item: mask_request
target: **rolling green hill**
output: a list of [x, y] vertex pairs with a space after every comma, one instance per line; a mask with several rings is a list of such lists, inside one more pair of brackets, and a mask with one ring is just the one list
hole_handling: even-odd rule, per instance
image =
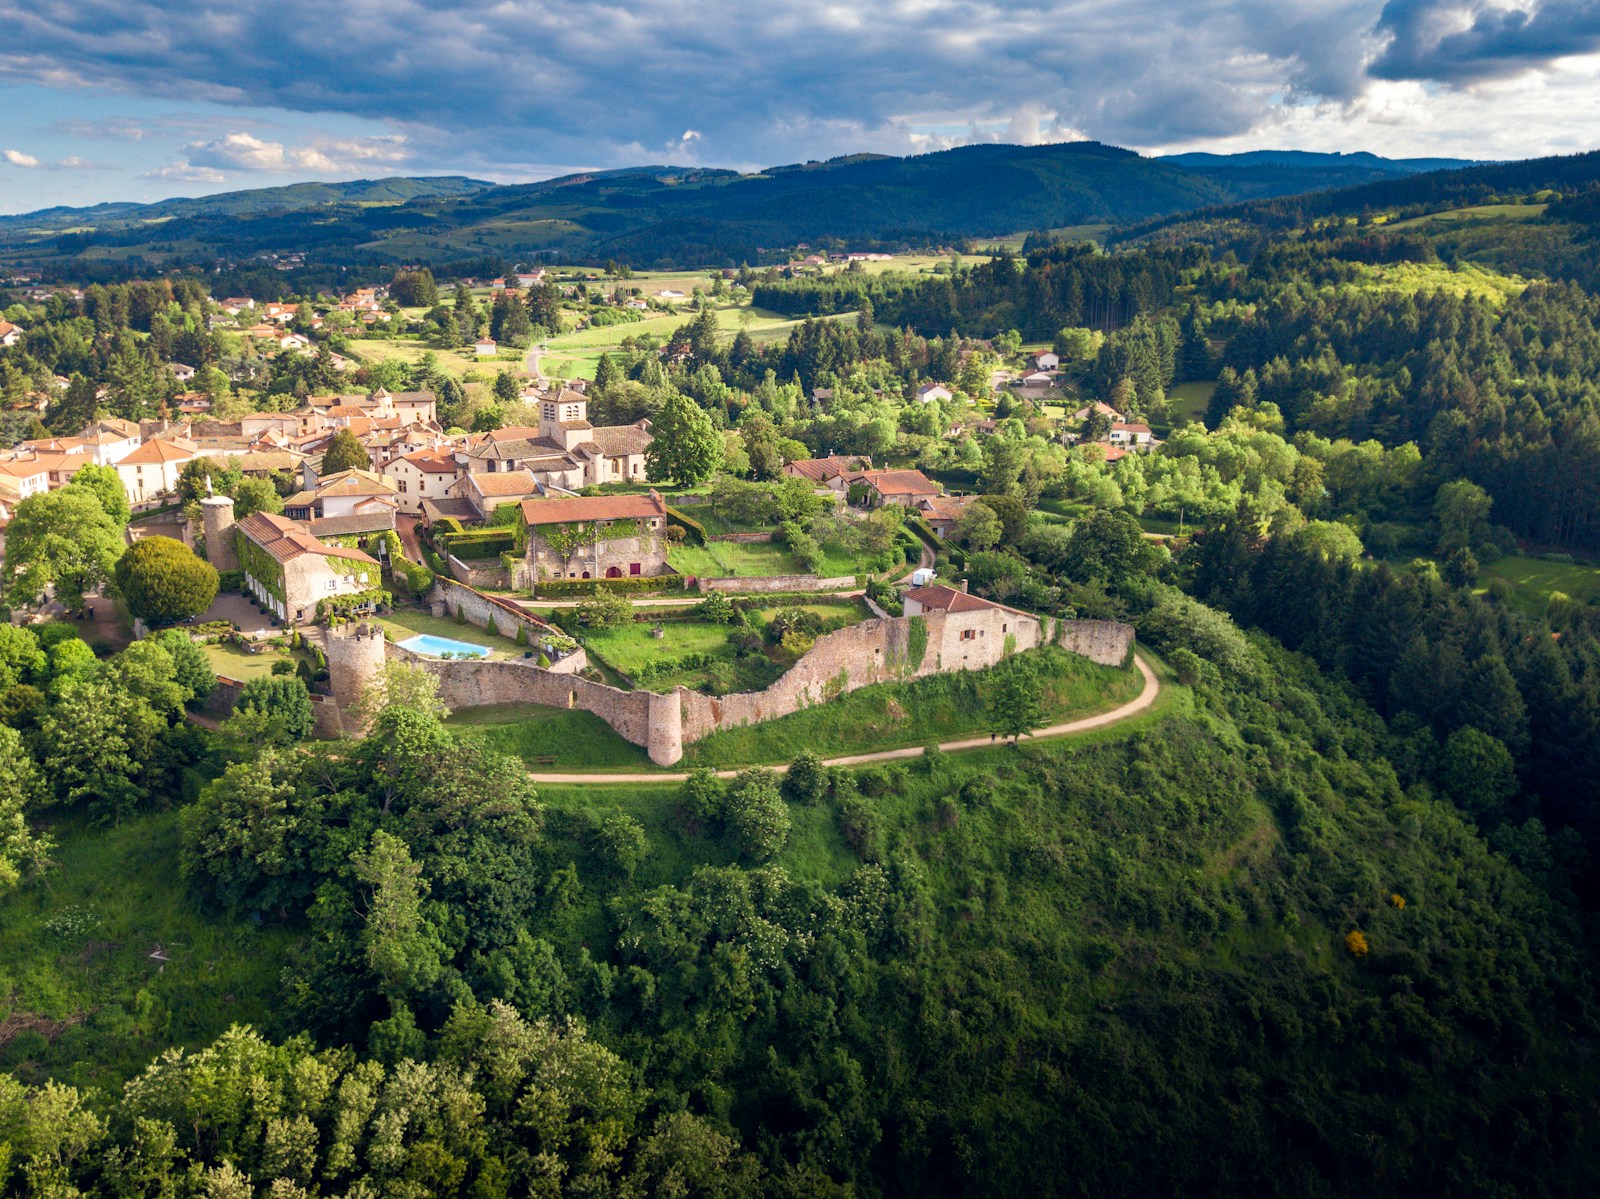
[[247, 258], [264, 251], [304, 250], [317, 262], [460, 261], [494, 256], [626, 261], [640, 267], [685, 267], [762, 261], [780, 248], [832, 239], [857, 245], [941, 242], [1087, 224], [1129, 224], [1263, 195], [1274, 196], [1412, 171], [1416, 167], [1366, 155], [1260, 155], [1154, 159], [1092, 141], [1041, 146], [977, 145], [906, 158], [864, 154], [771, 168], [754, 173], [660, 165], [571, 175], [532, 184], [497, 186], [459, 177], [303, 184], [148, 205], [61, 209], [0, 220], [0, 258], [58, 264], [82, 257], [162, 255], [162, 261], [213, 256]]

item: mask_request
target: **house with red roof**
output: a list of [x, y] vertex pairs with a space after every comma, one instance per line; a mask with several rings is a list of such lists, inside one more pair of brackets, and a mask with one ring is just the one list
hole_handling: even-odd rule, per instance
[[[316, 619], [317, 602], [371, 590], [381, 584], [381, 565], [360, 549], [323, 541], [307, 524], [282, 516], [257, 511], [233, 526], [240, 565], [244, 572], [246, 587], [284, 621], [293, 624]], [[339, 535], [340, 529], [327, 529], [323, 536]]]
[[647, 495], [541, 498], [525, 499], [520, 506], [520, 524], [527, 532], [526, 559], [535, 579], [577, 579], [655, 576], [667, 573], [665, 530], [668, 520], [666, 504], [654, 489]]

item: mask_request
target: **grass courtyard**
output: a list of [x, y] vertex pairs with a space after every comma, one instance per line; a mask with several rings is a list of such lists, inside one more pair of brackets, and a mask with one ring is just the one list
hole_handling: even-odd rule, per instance
[[[668, 564], [681, 574], [703, 577], [753, 577], [811, 573], [787, 548], [774, 542], [710, 542], [703, 546], [681, 544], [672, 548], [668, 555]], [[860, 567], [852, 557], [825, 551], [817, 574], [824, 578], [854, 576]]]

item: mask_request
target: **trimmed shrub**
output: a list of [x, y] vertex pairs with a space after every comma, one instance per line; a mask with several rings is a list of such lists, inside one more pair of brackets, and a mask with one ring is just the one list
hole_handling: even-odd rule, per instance
[[698, 521], [684, 513], [681, 509], [668, 505], [665, 509], [670, 520], [683, 527], [686, 533], [685, 539], [689, 544], [704, 545], [710, 540], [707, 531], [703, 525]]

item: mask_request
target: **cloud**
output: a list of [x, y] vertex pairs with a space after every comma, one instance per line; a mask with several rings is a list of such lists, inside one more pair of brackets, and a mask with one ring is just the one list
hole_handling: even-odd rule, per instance
[[296, 147], [264, 140], [247, 132], [233, 131], [215, 140], [190, 144], [185, 148], [187, 161], [197, 167], [277, 173], [345, 173], [369, 164], [396, 165], [406, 161], [408, 154], [404, 137], [331, 139]]
[[172, 182], [215, 184], [226, 183], [228, 176], [221, 171], [209, 168], [196, 167], [186, 162], [177, 162], [163, 165], [142, 174], [139, 178]]
[[1390, 80], [1427, 80], [1463, 86], [1523, 74], [1561, 58], [1600, 50], [1600, 0], [1530, 0], [1532, 7], [1480, 0], [1388, 0], [1377, 24], [1377, 32], [1387, 40], [1382, 53], [1370, 66], [1373, 77]]
[[[1201, 142], [1273, 130], [1294, 114], [1315, 110], [1332, 125], [1391, 80], [1419, 80], [1461, 86], [1539, 72], [1600, 40], [1600, 0], [1443, 0], [1033, 0], [883, 0], [870, 6], [829, 0], [611, 0], [382, 0], [218, 6], [211, 0], [0, 0], [0, 78], [364, 118], [404, 131], [403, 139], [298, 140], [240, 122], [197, 136], [165, 170], [326, 175], [401, 165], [530, 178], [549, 162], [612, 166], [660, 159], [744, 166], [776, 164], [861, 150], [908, 153], [966, 141], [1095, 138], [1136, 147]], [[1549, 113], [1550, 127], [1568, 128], [1582, 113]]]
[[0, 157], [13, 166], [29, 169], [37, 169], [43, 165], [38, 158], [10, 148], [0, 151]]

